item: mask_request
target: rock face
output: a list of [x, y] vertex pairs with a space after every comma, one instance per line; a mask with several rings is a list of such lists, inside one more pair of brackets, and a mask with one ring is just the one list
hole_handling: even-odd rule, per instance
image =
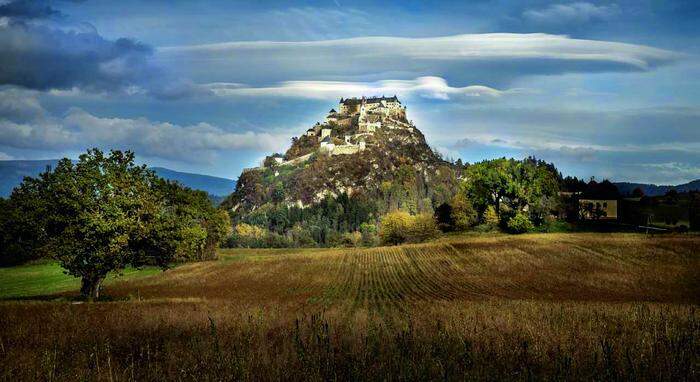
[[238, 181], [236, 190], [222, 205], [231, 210], [245, 213], [267, 203], [281, 203], [303, 207], [318, 202], [327, 196], [362, 194], [370, 197], [386, 198], [390, 187], [404, 183], [412, 188], [414, 205], [440, 203], [450, 195], [438, 195], [432, 187], [441, 184], [449, 188], [455, 184], [455, 174], [452, 166], [435, 154], [427, 144], [424, 136], [406, 117], [406, 109], [396, 97], [362, 98], [341, 99], [337, 110], [332, 109], [323, 123], [318, 123], [301, 136], [293, 138], [291, 146], [284, 155], [277, 154], [267, 157], [262, 167], [244, 170]]

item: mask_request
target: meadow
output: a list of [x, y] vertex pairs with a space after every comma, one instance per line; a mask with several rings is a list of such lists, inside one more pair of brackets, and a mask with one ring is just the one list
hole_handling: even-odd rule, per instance
[[[696, 380], [700, 379], [700, 235], [555, 234], [450, 236], [434, 242], [393, 247], [333, 249], [245, 249], [221, 250], [218, 260], [188, 264], [163, 272], [151, 270], [134, 271], [106, 285], [107, 301], [89, 304], [75, 300], [77, 289], [50, 287], [66, 279], [47, 280], [44, 271], [31, 276], [24, 266], [0, 271], [0, 350], [0, 380], [349, 380], [381, 379], [506, 380], [559, 379], [576, 380]], [[7, 277], [25, 272], [23, 277]]]

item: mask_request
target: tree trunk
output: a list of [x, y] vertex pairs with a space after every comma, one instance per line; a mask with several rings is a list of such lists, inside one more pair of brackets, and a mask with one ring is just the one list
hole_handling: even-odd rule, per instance
[[93, 276], [89, 277], [83, 277], [81, 281], [81, 295], [91, 302], [99, 299], [99, 295], [101, 287], [101, 284], [104, 278], [99, 276]]

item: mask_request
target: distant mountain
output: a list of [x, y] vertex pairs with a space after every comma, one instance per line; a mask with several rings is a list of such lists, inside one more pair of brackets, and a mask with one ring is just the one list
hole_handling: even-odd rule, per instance
[[0, 162], [0, 197], [5, 197], [9, 196], [14, 188], [21, 183], [25, 176], [36, 176], [45, 170], [49, 166], [53, 167], [57, 164], [58, 160], [5, 160]]
[[[234, 191], [236, 183], [234, 180], [206, 175], [180, 172], [160, 167], [153, 167], [152, 169], [160, 177], [178, 182], [185, 186], [195, 189], [204, 191], [211, 195], [213, 201], [220, 202], [222, 198], [228, 195]], [[49, 166], [53, 167], [57, 164], [58, 160], [8, 160], [4, 161], [0, 161], [0, 197], [6, 197], [10, 195], [13, 188], [20, 184], [26, 176], [36, 176], [45, 170]]]
[[205, 191], [211, 195], [215, 196], [224, 197], [229, 195], [235, 190], [236, 182], [231, 179], [217, 177], [206, 175], [182, 172], [180, 172], [160, 167], [150, 168], [155, 171], [157, 175], [163, 178], [176, 181], [188, 187], [199, 190]]
[[631, 192], [638, 187], [643, 191], [646, 196], [658, 196], [666, 194], [669, 190], [674, 189], [678, 192], [696, 191], [700, 190], [700, 179], [687, 183], [674, 186], [672, 185], [660, 185], [637, 183], [622, 182], [614, 183], [617, 186], [620, 193], [624, 195], [633, 193]]

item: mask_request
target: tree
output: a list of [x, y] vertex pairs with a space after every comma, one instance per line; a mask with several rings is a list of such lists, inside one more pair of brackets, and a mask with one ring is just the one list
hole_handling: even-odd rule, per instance
[[464, 192], [459, 191], [452, 200], [452, 206], [451, 215], [456, 230], [464, 231], [475, 225], [479, 219], [476, 211], [473, 207], [471, 202], [464, 193]]
[[162, 195], [159, 178], [144, 166], [135, 166], [133, 152], [112, 151], [107, 157], [101, 151], [94, 149], [81, 156], [76, 164], [67, 159], [61, 160], [53, 171], [48, 170], [36, 178], [27, 178], [13, 193], [11, 199], [24, 201], [18, 204], [19, 211], [32, 217], [33, 231], [41, 246], [39, 250], [57, 259], [68, 274], [81, 278], [81, 294], [91, 300], [99, 298], [102, 282], [110, 272], [119, 272], [129, 265], [137, 267], [150, 263], [166, 268], [174, 258], [181, 238], [181, 224], [172, 208], [168, 208]]
[[505, 221], [518, 212], [532, 211], [537, 222], [543, 222], [545, 217], [552, 211], [548, 211], [558, 204], [559, 179], [560, 175], [552, 165], [531, 157], [521, 161], [504, 158], [480, 162], [468, 167], [466, 177], [465, 194], [480, 213], [484, 214], [489, 206], [494, 208], [496, 214], [501, 220]]
[[442, 203], [435, 209], [434, 213], [439, 229], [444, 232], [448, 232], [454, 230], [455, 226], [455, 221], [453, 215], [453, 209], [451, 205], [447, 203]]
[[632, 191], [631, 196], [635, 198], [641, 198], [645, 196], [644, 192], [641, 187], [637, 187]]

